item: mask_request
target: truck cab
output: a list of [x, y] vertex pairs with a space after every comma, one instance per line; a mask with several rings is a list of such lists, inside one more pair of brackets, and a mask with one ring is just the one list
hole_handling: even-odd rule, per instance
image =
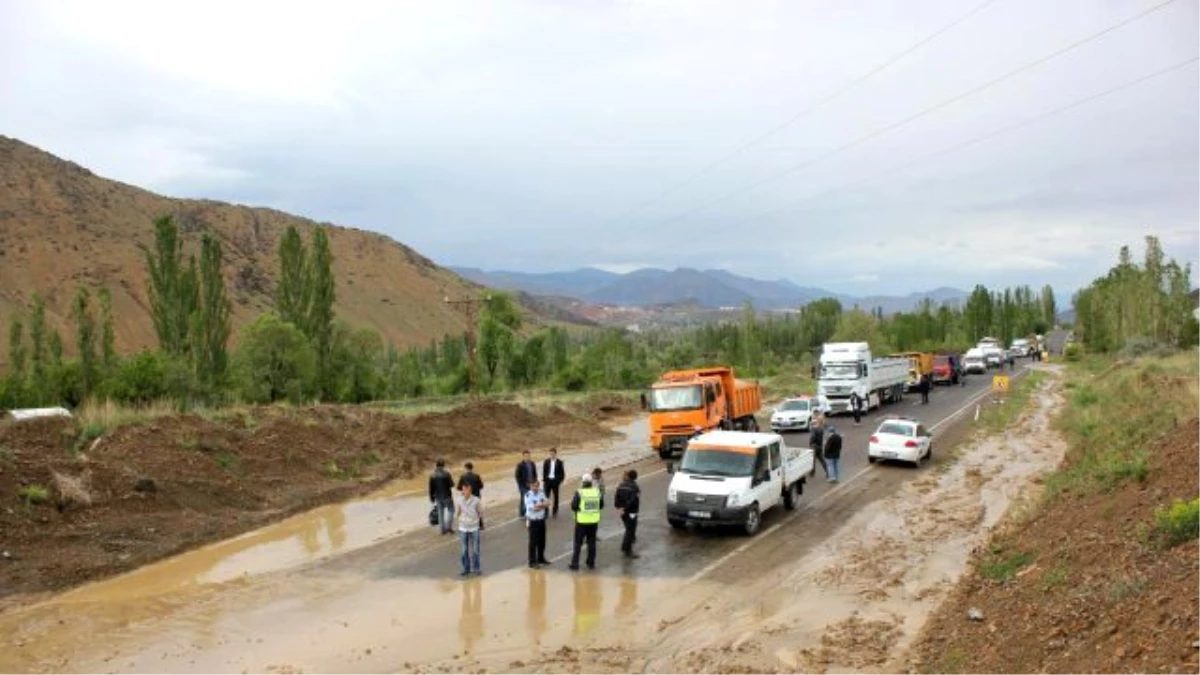
[[814, 457], [812, 449], [787, 446], [780, 434], [724, 431], [716, 431], [698, 436], [689, 443], [678, 468], [668, 467], [673, 475], [668, 489], [667, 520], [674, 529], [682, 529], [689, 523], [699, 525], [737, 525], [749, 536], [757, 532], [761, 523], [761, 514], [781, 504], [790, 510], [795, 508], [807, 477], [814, 473]]

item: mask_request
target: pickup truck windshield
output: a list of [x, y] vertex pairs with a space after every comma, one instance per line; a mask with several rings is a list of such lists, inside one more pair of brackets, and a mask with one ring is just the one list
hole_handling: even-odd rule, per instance
[[713, 476], [734, 477], [752, 476], [755, 460], [755, 455], [746, 454], [721, 450], [690, 450], [684, 453], [679, 472]]
[[654, 411], [675, 411], [699, 409], [702, 405], [701, 387], [697, 385], [653, 389], [650, 408]]
[[843, 363], [841, 364], [826, 364], [821, 366], [821, 379], [840, 380], [850, 380], [857, 379], [859, 375], [858, 363]]

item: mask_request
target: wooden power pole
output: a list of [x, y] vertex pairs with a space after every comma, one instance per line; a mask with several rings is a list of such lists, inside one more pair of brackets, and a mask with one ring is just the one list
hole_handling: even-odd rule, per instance
[[478, 391], [476, 335], [478, 309], [491, 298], [489, 294], [481, 298], [473, 298], [453, 299], [445, 297], [446, 304], [451, 305], [463, 313], [467, 324], [468, 379], [468, 386], [469, 392], [472, 397], [478, 396]]

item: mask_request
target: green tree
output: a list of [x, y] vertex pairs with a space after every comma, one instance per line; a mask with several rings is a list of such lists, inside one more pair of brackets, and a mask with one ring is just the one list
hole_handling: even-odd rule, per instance
[[274, 314], [263, 314], [245, 328], [234, 358], [241, 396], [251, 403], [268, 403], [285, 399], [295, 402], [305, 401], [315, 393], [316, 369], [316, 354], [302, 331]]
[[75, 325], [76, 339], [76, 345], [78, 356], [81, 395], [84, 399], [91, 394], [97, 382], [98, 369], [96, 359], [96, 335], [95, 322], [90, 305], [90, 294], [86, 288], [80, 287], [77, 291], [72, 307], [72, 312]]
[[172, 355], [186, 355], [190, 346], [188, 335], [192, 315], [198, 303], [196, 264], [193, 257], [185, 268], [183, 257], [182, 244], [177, 226], [171, 216], [164, 216], [154, 220], [155, 234], [155, 245], [153, 250], [143, 249], [148, 275], [148, 291], [151, 315], [161, 349]]
[[505, 293], [494, 292], [485, 300], [480, 317], [478, 353], [483, 362], [488, 377], [487, 384], [489, 388], [493, 385], [498, 367], [512, 356], [515, 341], [514, 334], [521, 326], [521, 317], [511, 296]]
[[870, 345], [872, 352], [882, 354], [891, 351], [890, 343], [885, 339], [880, 320], [874, 315], [856, 308], [841, 314], [837, 330], [831, 338], [831, 342], [866, 342]]
[[24, 392], [24, 386], [26, 375], [26, 350], [23, 342], [24, 334], [24, 327], [20, 316], [13, 316], [9, 327], [8, 344], [8, 371], [3, 382], [0, 386], [0, 407], [14, 408], [23, 405], [25, 397]]
[[101, 365], [106, 377], [114, 372], [118, 361], [115, 345], [115, 324], [112, 309], [111, 294], [107, 287], [102, 287], [98, 294], [100, 306], [101, 336]]
[[220, 242], [214, 237], [206, 233], [202, 238], [199, 285], [199, 301], [191, 318], [191, 351], [195, 372], [200, 382], [211, 388], [222, 380], [227, 366], [227, 344], [231, 329], [231, 304], [226, 294], [223, 273], [222, 251]]
[[309, 284], [306, 276], [308, 272], [305, 247], [295, 226], [289, 226], [281, 240], [279, 249], [280, 271], [280, 280], [275, 292], [275, 307], [281, 318], [286, 321], [298, 326], [304, 326], [308, 323], [309, 309]]
[[374, 399], [381, 393], [382, 387], [379, 364], [383, 353], [383, 341], [376, 331], [368, 329], [352, 330], [344, 325], [338, 325], [335, 329], [333, 371], [339, 375], [337, 390], [339, 400], [348, 403], [360, 403]]
[[43, 402], [48, 393], [47, 374], [49, 357], [44, 302], [39, 293], [35, 291], [32, 296], [30, 306], [31, 369], [30, 378], [31, 382], [29, 388], [33, 403], [38, 404]]
[[332, 399], [335, 378], [329, 367], [333, 344], [334, 316], [334, 304], [336, 296], [336, 283], [332, 269], [333, 259], [327, 235], [323, 227], [317, 227], [313, 232], [312, 253], [306, 276], [306, 298], [308, 305], [308, 319], [301, 327], [311, 343], [316, 355], [319, 390], [322, 396]]

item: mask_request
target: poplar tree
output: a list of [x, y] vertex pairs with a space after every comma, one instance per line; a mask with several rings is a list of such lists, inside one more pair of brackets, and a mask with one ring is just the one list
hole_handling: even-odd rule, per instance
[[226, 295], [222, 267], [222, 249], [219, 241], [209, 233], [202, 237], [199, 282], [199, 301], [191, 320], [192, 355], [196, 373], [201, 381], [211, 384], [219, 381], [224, 374], [227, 364], [227, 343], [231, 330], [231, 304]]
[[299, 233], [294, 226], [289, 226], [281, 240], [279, 249], [280, 271], [280, 280], [275, 292], [275, 305], [280, 318], [302, 329], [307, 320], [309, 312], [306, 252]]
[[77, 291], [72, 307], [72, 313], [75, 326], [76, 342], [80, 371], [80, 393], [82, 398], [86, 398], [93, 390], [96, 384], [96, 334], [95, 323], [90, 304], [90, 294], [86, 288], [80, 287]]
[[169, 354], [176, 356], [186, 355], [190, 347], [188, 335], [192, 315], [198, 303], [197, 273], [195, 257], [191, 257], [186, 269], [183, 264], [182, 241], [179, 237], [178, 228], [171, 216], [164, 216], [154, 220], [155, 234], [154, 251], [143, 249], [149, 278], [148, 289], [151, 316], [161, 348]]
[[336, 284], [332, 268], [333, 258], [326, 232], [321, 226], [313, 232], [311, 257], [305, 277], [305, 295], [308, 305], [307, 319], [299, 326], [308, 337], [316, 353], [319, 387], [323, 396], [330, 399], [333, 395], [333, 378], [330, 369], [333, 344], [333, 330], [335, 291]]
[[117, 365], [117, 356], [115, 348], [115, 326], [112, 311], [111, 294], [106, 287], [100, 289], [98, 295], [100, 307], [101, 335], [101, 365], [106, 377], [112, 374]]

